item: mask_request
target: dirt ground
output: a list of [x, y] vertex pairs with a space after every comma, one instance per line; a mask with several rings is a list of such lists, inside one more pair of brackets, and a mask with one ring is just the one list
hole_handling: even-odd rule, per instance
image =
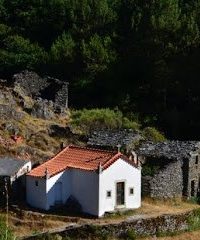
[[[20, 237], [49, 230], [56, 229], [60, 229], [64, 228], [73, 224], [81, 224], [88, 223], [99, 224], [116, 223], [124, 220], [132, 216], [140, 217], [149, 215], [149, 217], [156, 216], [164, 214], [174, 214], [188, 211], [200, 207], [199, 205], [178, 200], [164, 201], [157, 201], [149, 199], [144, 199], [142, 203], [142, 207], [138, 209], [125, 212], [118, 212], [114, 214], [108, 215], [103, 218], [97, 219], [91, 218], [84, 216], [71, 216], [67, 215], [65, 211], [61, 211], [55, 214], [51, 214], [34, 212], [28, 210], [18, 209], [10, 209], [9, 214], [9, 226], [17, 237]], [[195, 240], [196, 238], [181, 238], [183, 239], [190, 239]], [[173, 239], [171, 238], [158, 238], [161, 239]], [[148, 238], [148, 240], [154, 239], [156, 238]], [[1, 215], [5, 215], [5, 213], [1, 213]], [[172, 238], [179, 240], [180, 238]], [[199, 230], [198, 234], [200, 234]], [[189, 235], [192, 233], [188, 233]]]

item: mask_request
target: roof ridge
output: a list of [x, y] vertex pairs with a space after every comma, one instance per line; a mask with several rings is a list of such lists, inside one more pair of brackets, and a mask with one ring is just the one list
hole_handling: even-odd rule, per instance
[[115, 154], [119, 152], [115, 151], [107, 150], [95, 148], [86, 146], [78, 146], [74, 145], [70, 145], [67, 147], [72, 148], [81, 149], [93, 151], [103, 152], [107, 153], [111, 153]]

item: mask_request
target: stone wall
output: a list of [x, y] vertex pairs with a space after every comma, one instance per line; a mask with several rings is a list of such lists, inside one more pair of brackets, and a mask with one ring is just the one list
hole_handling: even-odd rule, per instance
[[[188, 220], [191, 215], [192, 217], [193, 212], [186, 212], [188, 213], [176, 214], [178, 215], [172, 214], [168, 214], [156, 217], [151, 217], [134, 216], [130, 217], [126, 220], [115, 224], [109, 223], [111, 224], [97, 225], [81, 225], [76, 224], [61, 231], [54, 232], [53, 235], [58, 234], [63, 237], [72, 237], [78, 239], [92, 239], [92, 236], [97, 238], [102, 239], [102, 236], [110, 236], [114, 237], [121, 238], [125, 237], [129, 231], [133, 231], [138, 236], [142, 236], [155, 235], [159, 233], [173, 233], [177, 231], [186, 231], [189, 227]], [[43, 235], [38, 235], [22, 238], [28, 240], [34, 240], [38, 239], [38, 237]]]
[[48, 83], [47, 79], [42, 79], [39, 75], [34, 72], [27, 71], [23, 71], [23, 72], [16, 74], [13, 77], [15, 87], [17, 85], [24, 89], [26, 95], [32, 97], [38, 96], [40, 95], [40, 91], [45, 88], [48, 87], [49, 83]]
[[57, 91], [55, 98], [55, 104], [58, 106], [62, 106], [66, 108], [68, 108], [68, 83], [63, 83], [62, 87]]
[[67, 108], [68, 106], [68, 83], [60, 81], [60, 80], [54, 78], [48, 77], [43, 78], [34, 72], [26, 71], [22, 72], [14, 75], [13, 78], [14, 84], [14, 88], [19, 87], [23, 90], [25, 95], [34, 98], [40, 97], [43, 99], [45, 99], [53, 101], [57, 107], [63, 108]]
[[[199, 194], [200, 182], [200, 156], [199, 151], [194, 151], [196, 152], [191, 153], [191, 157], [188, 160], [188, 169], [189, 167], [188, 173], [185, 172], [185, 176], [187, 174], [188, 180], [186, 183], [187, 184], [186, 191], [186, 195], [189, 197], [195, 197]], [[191, 185], [193, 185], [192, 182], [194, 183], [194, 186]]]
[[[162, 162], [157, 171], [151, 175], [145, 175], [145, 177], [143, 173], [142, 180], [142, 194], [145, 196], [149, 196], [153, 198], [166, 198], [181, 197], [183, 192], [183, 179], [182, 166], [182, 162], [181, 160], [173, 161], [165, 159], [161, 159], [161, 161], [158, 159], [147, 159], [147, 164], [149, 160], [151, 162], [155, 161], [159, 166], [159, 162]], [[162, 163], [166, 163], [163, 165]]]

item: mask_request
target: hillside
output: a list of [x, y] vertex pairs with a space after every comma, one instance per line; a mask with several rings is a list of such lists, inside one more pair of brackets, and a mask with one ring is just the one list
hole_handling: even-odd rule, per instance
[[13, 155], [20, 158], [29, 158], [36, 162], [40, 162], [48, 158], [60, 150], [61, 145], [63, 145], [76, 142], [76, 135], [71, 133], [68, 126], [70, 117], [69, 112], [63, 108], [58, 111], [54, 102], [38, 97], [33, 97], [28, 94], [25, 89], [18, 84], [7, 86], [6, 81], [1, 81], [0, 90], [0, 155]]
[[[147, 139], [155, 141], [165, 140], [163, 135], [153, 127], [143, 127], [138, 121], [136, 117], [131, 116], [127, 116], [117, 109], [101, 108], [103, 109], [87, 109], [77, 110], [68, 108], [68, 86], [57, 79], [46, 77], [42, 78], [34, 72], [25, 71], [13, 76], [12, 83], [1, 79], [0, 88], [0, 155], [13, 155], [20, 158], [29, 158], [36, 163], [41, 162], [58, 152], [64, 146], [71, 143], [76, 144], [86, 144], [89, 136], [92, 131], [100, 129], [115, 131], [120, 135], [120, 129], [130, 129], [138, 135], [141, 135], [141, 139]], [[123, 137], [125, 139], [128, 135]]]

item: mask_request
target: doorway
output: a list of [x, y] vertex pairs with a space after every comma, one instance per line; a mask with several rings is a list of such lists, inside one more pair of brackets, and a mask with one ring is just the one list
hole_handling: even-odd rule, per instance
[[125, 183], [123, 182], [117, 182], [116, 185], [116, 204], [117, 206], [124, 205], [125, 203]]

